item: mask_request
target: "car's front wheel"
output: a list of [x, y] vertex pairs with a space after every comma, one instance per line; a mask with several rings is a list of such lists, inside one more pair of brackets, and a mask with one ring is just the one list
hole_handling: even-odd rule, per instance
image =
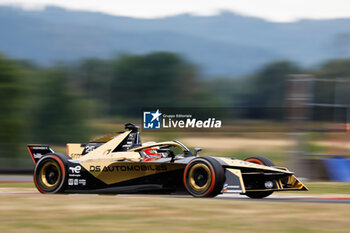
[[[257, 156], [253, 157], [250, 157], [244, 160], [244, 161], [258, 164], [268, 166], [275, 166], [275, 164], [269, 159], [265, 157]], [[272, 191], [260, 191], [256, 192], [247, 192], [245, 195], [251, 198], [255, 199], [259, 199], [264, 198], [272, 194], [274, 192]]]
[[189, 193], [195, 197], [214, 197], [220, 193], [222, 189], [225, 180], [224, 169], [215, 159], [208, 157], [200, 157], [196, 158], [189, 162], [185, 169], [183, 178], [185, 187]]

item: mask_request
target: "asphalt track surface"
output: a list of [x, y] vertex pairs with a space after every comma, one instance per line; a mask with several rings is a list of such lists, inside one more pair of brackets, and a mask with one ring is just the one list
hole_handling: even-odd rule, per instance
[[[331, 197], [311, 195], [296, 195], [284, 196], [272, 195], [266, 198], [262, 199], [252, 199], [247, 197], [243, 195], [238, 195], [224, 194], [216, 197], [216, 199], [235, 200], [246, 201], [269, 202], [294, 202], [317, 203], [335, 203], [350, 204], [350, 197], [340, 197], [342, 196]], [[33, 182], [32, 176], [6, 175], [0, 175], [0, 183], [21, 183], [25, 182], [28, 183]], [[41, 194], [38, 192], [34, 191], [3, 191], [2, 192], [0, 188], [0, 194]], [[156, 196], [163, 196], [161, 197], [167, 196], [177, 198], [192, 198], [188, 195], [155, 195]], [[153, 195], [141, 195], [144, 196], [155, 196]], [[123, 194], [123, 196], [131, 196], [127, 195]], [[85, 195], [92, 195], [90, 194], [82, 194]], [[71, 195], [77, 195], [76, 193]]]
[[275, 195], [272, 195], [266, 198], [262, 199], [252, 199], [247, 197], [243, 197], [240, 195], [220, 195], [215, 198], [220, 199], [224, 199], [241, 200], [245, 200], [261, 202], [296, 202], [317, 203], [335, 203], [350, 204], [350, 197], [328, 197], [308, 196], [301, 196], [297, 195], [293, 196], [283, 196], [283, 197]]

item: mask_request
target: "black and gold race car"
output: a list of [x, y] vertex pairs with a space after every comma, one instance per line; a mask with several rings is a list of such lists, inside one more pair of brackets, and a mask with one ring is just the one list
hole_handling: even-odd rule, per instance
[[38, 190], [42, 193], [90, 193], [107, 194], [136, 193], [159, 194], [190, 194], [196, 197], [213, 197], [222, 193], [232, 193], [243, 194], [253, 198], [260, 198], [267, 197], [275, 191], [304, 191], [308, 189], [288, 169], [275, 166], [272, 161], [264, 157], [250, 157], [243, 161], [234, 158], [214, 157], [201, 157], [196, 154], [202, 149], [196, 148], [193, 153], [179, 141], [169, 141], [157, 143], [151, 142], [142, 144], [139, 136], [138, 127], [130, 123], [125, 125], [125, 131], [109, 135], [93, 140], [86, 144], [67, 144], [67, 154], [56, 153], [47, 145], [28, 145], [28, 149], [35, 164], [34, 175], [34, 182]]

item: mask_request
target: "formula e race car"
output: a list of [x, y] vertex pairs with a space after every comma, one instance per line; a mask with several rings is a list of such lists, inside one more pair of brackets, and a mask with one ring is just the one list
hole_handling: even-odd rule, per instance
[[28, 145], [28, 149], [35, 164], [34, 175], [34, 184], [41, 193], [84, 193], [111, 194], [132, 193], [155, 194], [190, 194], [196, 197], [213, 197], [222, 193], [232, 193], [243, 194], [253, 198], [264, 198], [276, 191], [307, 191], [306, 187], [288, 169], [275, 166], [272, 161], [264, 157], [250, 157], [243, 161], [234, 158], [214, 157], [201, 157], [197, 155], [201, 148], [195, 148], [193, 153], [179, 141], [169, 141], [157, 143], [151, 142], [142, 144], [139, 136], [138, 127], [130, 123], [125, 125], [125, 131], [101, 137], [84, 144], [67, 144], [67, 154], [56, 153], [47, 145]]

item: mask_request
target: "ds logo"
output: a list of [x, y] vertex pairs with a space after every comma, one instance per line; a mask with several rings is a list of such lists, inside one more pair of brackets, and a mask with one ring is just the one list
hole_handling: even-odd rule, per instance
[[160, 129], [161, 127], [161, 115], [162, 115], [159, 111], [159, 109], [156, 109], [158, 110], [154, 112], [148, 111], [150, 112], [143, 112], [143, 128], [148, 129]]
[[69, 167], [69, 168], [71, 171], [71, 173], [80, 173], [81, 169], [81, 166], [77, 165], [79, 166], [73, 167]]

